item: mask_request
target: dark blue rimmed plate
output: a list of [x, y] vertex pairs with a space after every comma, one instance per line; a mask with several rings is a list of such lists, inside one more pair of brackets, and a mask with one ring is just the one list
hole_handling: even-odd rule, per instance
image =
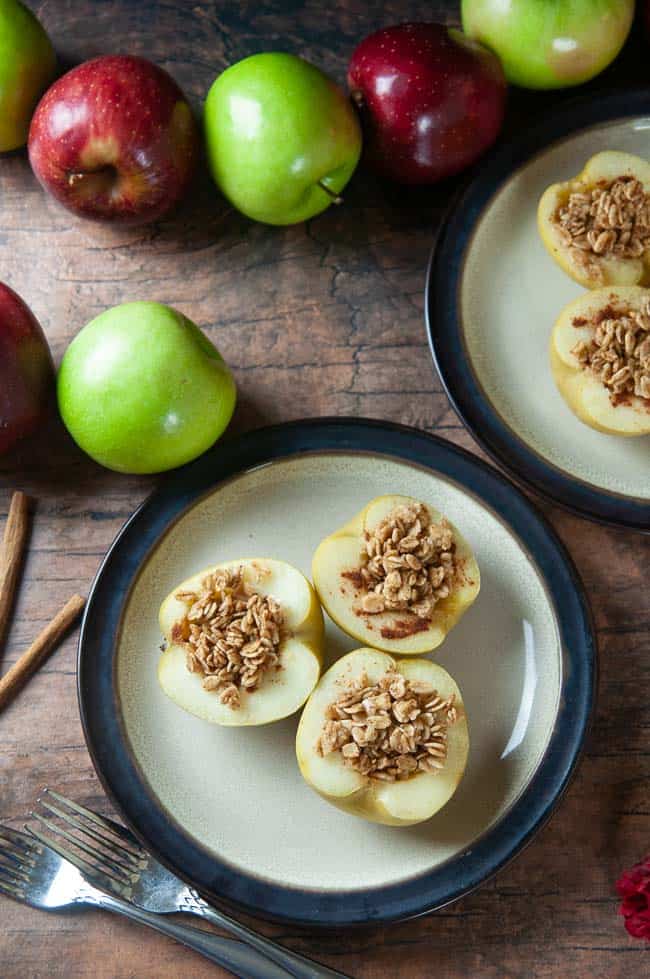
[[[500, 474], [455, 446], [415, 430], [372, 421], [323, 419], [276, 426], [224, 442], [192, 465], [177, 472], [134, 514], [113, 544], [93, 585], [80, 638], [78, 678], [80, 709], [88, 746], [100, 778], [121, 813], [142, 840], [163, 862], [210, 897], [225, 900], [255, 914], [314, 925], [344, 925], [402, 918], [438, 908], [471, 890], [509, 861], [532, 837], [554, 809], [576, 765], [593, 703], [596, 652], [589, 611], [578, 575], [560, 541], [529, 501]], [[468, 770], [453, 800], [431, 821], [405, 830], [368, 824], [328, 806], [300, 778], [294, 756], [295, 718], [259, 729], [216, 728], [184, 713], [162, 694], [155, 679], [160, 640], [156, 613], [164, 595], [189, 574], [220, 559], [257, 556], [281, 557], [309, 572], [311, 554], [320, 538], [343, 523], [369, 499], [384, 492], [403, 492], [434, 503], [458, 525], [476, 552], [482, 579], [480, 596], [442, 646], [437, 657], [460, 683], [469, 717], [471, 744]], [[356, 645], [330, 624], [327, 633], [330, 658]]]
[[442, 382], [458, 414], [482, 446], [511, 474], [555, 502], [587, 517], [645, 531], [650, 530], [650, 437], [624, 438], [599, 433], [582, 424], [570, 411], [555, 388], [548, 363], [548, 346], [552, 326], [564, 305], [583, 291], [548, 256], [537, 233], [535, 209], [545, 187], [579, 173], [589, 156], [604, 149], [618, 149], [650, 159], [650, 94], [646, 90], [585, 97], [559, 108], [503, 146], [486, 163], [449, 212], [432, 253], [427, 280], [426, 311], [431, 348]]

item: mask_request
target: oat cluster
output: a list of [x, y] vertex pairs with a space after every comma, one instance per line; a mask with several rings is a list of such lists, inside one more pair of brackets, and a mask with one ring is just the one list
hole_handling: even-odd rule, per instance
[[370, 533], [366, 532], [360, 575], [362, 585], [366, 593], [360, 602], [363, 613], [376, 614], [387, 611], [408, 611], [423, 619], [429, 619], [437, 602], [450, 594], [455, 572], [453, 532], [444, 519], [438, 524], [432, 522], [428, 509], [422, 504], [399, 505]]
[[280, 606], [272, 597], [258, 593], [243, 580], [242, 568], [234, 570], [219, 570], [206, 576], [197, 592], [179, 592], [176, 597], [188, 605], [185, 619], [175, 627], [173, 638], [185, 645], [187, 670], [201, 675], [204, 689], [217, 692], [222, 703], [233, 709], [241, 707], [240, 691], [254, 691], [268, 671], [279, 668], [279, 650], [283, 629], [283, 614]]
[[376, 683], [370, 685], [366, 672], [347, 685], [344, 693], [328, 707], [324, 726], [316, 747], [322, 757], [339, 750], [346, 765], [372, 778], [390, 782], [407, 779], [420, 772], [437, 772], [444, 768], [447, 754], [447, 729], [458, 719], [453, 697], [442, 699], [432, 686], [420, 681], [408, 680], [395, 670], [390, 670]]
[[608, 309], [604, 311], [605, 315], [595, 325], [591, 341], [580, 341], [572, 351], [584, 367], [594, 373], [609, 390], [614, 404], [618, 403], [627, 396], [635, 395], [641, 398], [650, 399], [650, 301], [646, 301], [641, 311], [629, 310], [624, 312]]
[[573, 251], [575, 259], [597, 277], [600, 271], [597, 264], [593, 262], [593, 256], [604, 257], [639, 258], [650, 245], [650, 195], [645, 193], [642, 183], [633, 177], [622, 176], [610, 183], [600, 182], [591, 191], [571, 193], [565, 206], [558, 209], [554, 219], [566, 245]]

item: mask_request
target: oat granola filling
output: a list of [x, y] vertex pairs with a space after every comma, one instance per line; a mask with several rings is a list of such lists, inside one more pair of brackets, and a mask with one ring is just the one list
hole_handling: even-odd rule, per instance
[[370, 533], [366, 532], [361, 566], [359, 572], [361, 584], [366, 592], [361, 601], [361, 608], [364, 613], [372, 615], [388, 611], [408, 611], [423, 619], [429, 619], [437, 602], [449, 596], [456, 571], [454, 554], [455, 548], [452, 530], [444, 519], [438, 524], [432, 521], [427, 507], [422, 504], [399, 505]]
[[[641, 311], [634, 310], [618, 311], [607, 307], [595, 321], [591, 341], [581, 341], [571, 350], [586, 370], [593, 373], [611, 393], [610, 397], [614, 406], [632, 395], [650, 400], [650, 301], [646, 301]], [[581, 321], [573, 322], [577, 326], [583, 325]]]
[[241, 691], [254, 691], [268, 672], [280, 666], [279, 648], [283, 635], [284, 621], [281, 607], [272, 597], [259, 594], [245, 581], [240, 567], [235, 570], [220, 570], [206, 576], [197, 592], [179, 592], [176, 597], [188, 606], [185, 618], [175, 626], [172, 638], [185, 646], [187, 670], [202, 675], [202, 688], [219, 693], [221, 702], [233, 709], [241, 707]]
[[566, 204], [557, 210], [554, 219], [563, 240], [573, 253], [575, 260], [598, 278], [600, 270], [593, 257], [639, 258], [650, 245], [650, 195], [645, 192], [642, 183], [633, 177], [623, 176], [611, 182], [601, 181], [588, 192], [571, 192]]
[[317, 744], [317, 751], [323, 757], [340, 750], [345, 765], [375, 779], [392, 782], [406, 779], [420, 772], [436, 773], [444, 768], [447, 755], [447, 728], [458, 719], [453, 695], [444, 700], [432, 686], [422, 681], [408, 680], [397, 671], [391, 669], [376, 683], [370, 684], [366, 673], [347, 685], [344, 693], [328, 707], [324, 726]]

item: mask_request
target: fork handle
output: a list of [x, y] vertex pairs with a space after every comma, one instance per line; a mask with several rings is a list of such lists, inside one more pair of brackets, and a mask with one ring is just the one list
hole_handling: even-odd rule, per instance
[[257, 933], [208, 904], [196, 891], [189, 889], [190, 900], [181, 910], [196, 914], [220, 927], [282, 967], [295, 979], [350, 979], [345, 974], [322, 965], [309, 958], [289, 950]]
[[115, 912], [140, 923], [146, 925], [192, 949], [227, 970], [239, 979], [288, 979], [292, 974], [275, 964], [266, 956], [248, 945], [186, 925], [182, 925], [168, 919], [162, 915], [146, 911], [110, 895], [98, 892], [87, 901], [100, 908]]

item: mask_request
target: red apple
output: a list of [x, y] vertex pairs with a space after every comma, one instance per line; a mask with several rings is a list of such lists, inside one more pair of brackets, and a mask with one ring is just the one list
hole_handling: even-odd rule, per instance
[[31, 433], [46, 417], [54, 387], [54, 371], [49, 349], [40, 325], [28, 307], [14, 291], [0, 282], [0, 455], [8, 450], [15, 442]]
[[476, 160], [495, 140], [502, 123], [505, 105], [506, 84], [500, 62], [494, 54], [456, 31], [434, 23], [406, 23], [381, 30], [369, 36], [357, 46], [350, 61], [348, 79], [353, 98], [360, 107], [366, 138], [365, 146], [367, 158], [383, 175], [403, 183], [428, 184], [460, 171]]
[[152, 221], [172, 207], [184, 194], [189, 184], [198, 154], [198, 132], [189, 104], [172, 78], [159, 67], [140, 57], [108, 55], [83, 63], [60, 78], [46, 93], [38, 105], [31, 123], [28, 144], [30, 162], [39, 181], [55, 198], [72, 211], [85, 217], [131, 224]]

